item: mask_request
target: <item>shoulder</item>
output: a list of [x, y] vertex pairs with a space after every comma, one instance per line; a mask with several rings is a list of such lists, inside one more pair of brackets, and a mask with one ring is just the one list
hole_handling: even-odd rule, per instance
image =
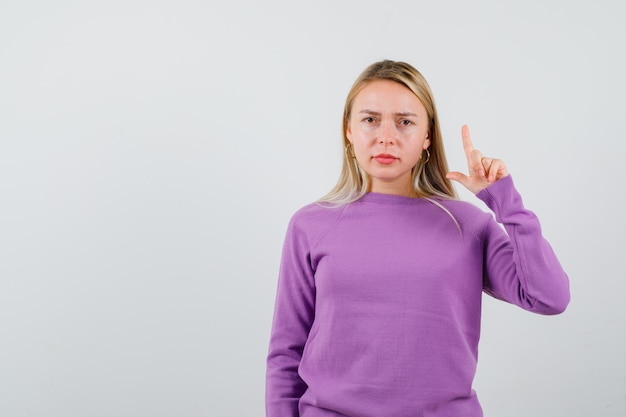
[[482, 209], [476, 205], [467, 201], [459, 200], [437, 199], [432, 199], [437, 203], [447, 210], [457, 223], [461, 229], [478, 237], [484, 236], [485, 230], [487, 229], [490, 222], [494, 222], [493, 214]]
[[306, 224], [311, 223], [325, 222], [333, 219], [341, 215], [341, 212], [348, 206], [342, 206], [334, 207], [324, 203], [310, 203], [300, 208], [292, 215], [291, 220], [292, 223]]
[[289, 222], [288, 229], [288, 234], [295, 235], [295, 234], [307, 236], [308, 239], [312, 244], [320, 239], [341, 217], [347, 206], [334, 207], [323, 203], [311, 203], [300, 208], [293, 214]]
[[456, 217], [479, 220], [484, 218], [486, 216], [490, 214], [481, 209], [476, 205], [467, 201], [459, 200], [437, 199], [433, 199], [447, 209]]

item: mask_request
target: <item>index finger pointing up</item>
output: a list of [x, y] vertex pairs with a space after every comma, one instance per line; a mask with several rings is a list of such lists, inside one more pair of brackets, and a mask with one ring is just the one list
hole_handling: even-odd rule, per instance
[[467, 160], [471, 159], [471, 154], [474, 149], [473, 146], [470, 135], [469, 129], [467, 125], [463, 125], [462, 128], [462, 137], [464, 149], [466, 156], [469, 159]]
[[468, 169], [470, 176], [484, 176], [484, 170], [482, 164], [482, 155], [479, 151], [474, 149], [471, 139], [468, 126], [463, 124], [462, 129], [462, 137], [464, 149], [466, 156], [468, 167]]

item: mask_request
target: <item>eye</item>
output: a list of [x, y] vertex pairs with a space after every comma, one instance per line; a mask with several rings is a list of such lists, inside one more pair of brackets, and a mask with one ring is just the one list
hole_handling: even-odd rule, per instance
[[370, 123], [374, 123], [375, 121], [374, 117], [367, 117], [363, 119], [364, 122], [369, 124]]
[[405, 119], [404, 119], [400, 121], [400, 124], [404, 126], [409, 126], [413, 125], [413, 122], [409, 120]]

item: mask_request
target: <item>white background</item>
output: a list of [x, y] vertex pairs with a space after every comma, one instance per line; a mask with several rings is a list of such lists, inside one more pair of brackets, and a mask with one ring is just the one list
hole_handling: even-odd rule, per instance
[[626, 331], [623, 180], [626, 49], [626, 7], [620, 0], [442, 1], [266, 1], [260, 2], [2, 0], [0, 13], [0, 417], [218, 416], [223, 417], [264, 416], [264, 372], [280, 252], [287, 222], [295, 210], [328, 192], [339, 176], [341, 149], [340, 131], [343, 102], [353, 80], [369, 63], [386, 58], [410, 62], [427, 77], [436, 96], [451, 169], [465, 170], [459, 126], [469, 124], [476, 147], [506, 161], [528, 206], [540, 216], [546, 234], [571, 278], [572, 302], [565, 315], [540, 317], [486, 297], [476, 389], [487, 416], [626, 416]]

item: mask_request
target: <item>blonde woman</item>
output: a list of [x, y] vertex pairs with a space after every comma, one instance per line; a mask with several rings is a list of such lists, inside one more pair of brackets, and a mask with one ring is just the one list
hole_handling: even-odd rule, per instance
[[[569, 303], [569, 280], [547, 241], [542, 236], [539, 221], [531, 211], [526, 210], [503, 161], [486, 157], [474, 149], [467, 126], [462, 127], [462, 138], [468, 164], [468, 173], [448, 172], [436, 109], [430, 88], [420, 73], [406, 62], [382, 61], [370, 65], [353, 84], [346, 101], [343, 123], [344, 160], [341, 176], [335, 188], [321, 200], [300, 209], [290, 220], [284, 244], [267, 362], [266, 411], [268, 417], [479, 417], [482, 411], [472, 385], [477, 363], [482, 292], [539, 314], [559, 314]], [[488, 205], [507, 232], [498, 225], [492, 215], [457, 199], [451, 180], [461, 183]]]

